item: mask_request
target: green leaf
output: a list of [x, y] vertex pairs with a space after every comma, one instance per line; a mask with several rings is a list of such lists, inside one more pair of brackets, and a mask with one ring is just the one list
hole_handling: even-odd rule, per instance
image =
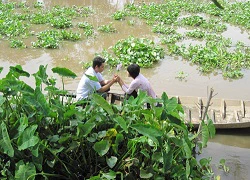
[[22, 160], [20, 161], [16, 164], [15, 176], [15, 180], [22, 180], [26, 179], [25, 180], [29, 179], [30, 180], [34, 180], [35, 178], [35, 176], [31, 176], [36, 174], [36, 169], [33, 163], [29, 163], [29, 161], [26, 165]]
[[81, 136], [86, 137], [92, 130], [95, 126], [95, 123], [88, 121], [84, 124], [78, 124], [77, 131], [77, 136]]
[[42, 81], [44, 83], [48, 85], [49, 85], [48, 78], [48, 76], [46, 72], [47, 66], [46, 64], [46, 66], [40, 65], [39, 68], [38, 72], [32, 75], [35, 77], [36, 81], [36, 86], [40, 86]]
[[140, 169], [140, 178], [145, 179], [149, 179], [154, 175], [152, 173], [145, 171], [147, 170]]
[[106, 161], [109, 167], [112, 168], [114, 167], [117, 162], [118, 159], [116, 158], [118, 157], [112, 156], [109, 158], [106, 157]]
[[191, 152], [192, 154], [191, 150], [191, 149], [188, 145], [188, 144], [184, 138], [182, 139], [183, 145], [183, 150], [185, 154], [187, 159], [190, 158], [191, 158], [192, 155]]
[[201, 126], [202, 124], [202, 147], [206, 147], [207, 145], [208, 140], [209, 136], [209, 133], [207, 125], [203, 122], [205, 121], [202, 121]]
[[16, 65], [15, 67], [11, 66], [10, 67], [10, 73], [11, 73], [17, 78], [21, 77], [19, 76], [24, 76], [29, 77], [30, 75], [28, 72], [24, 71], [20, 65]]
[[0, 67], [0, 74], [2, 72], [3, 68], [4, 67]]
[[216, 132], [216, 130], [212, 120], [210, 118], [207, 123], [209, 134], [211, 139], [212, 138], [215, 136]]
[[105, 155], [109, 150], [110, 146], [110, 144], [108, 140], [102, 140], [100, 141], [95, 143], [93, 148], [94, 148], [95, 151], [101, 156]]
[[5, 99], [1, 94], [0, 97], [0, 113], [2, 113], [4, 111], [3, 108], [2, 108], [5, 101]]
[[56, 73], [60, 75], [60, 76], [67, 77], [76, 78], [77, 76], [75, 73], [70, 70], [66, 68], [54, 67], [56, 68], [52, 68], [53, 73]]
[[99, 82], [98, 78], [96, 76], [92, 76], [87, 74], [84, 74], [91, 80], [97, 82]]
[[135, 125], [131, 125], [131, 129], [132, 128], [138, 131], [139, 133], [144, 135], [145, 136], [146, 136], [154, 141], [154, 142], [159, 143], [157, 139], [155, 138], [157, 137], [161, 137], [163, 135], [162, 131], [161, 131], [153, 126], [146, 124], [133, 124]]
[[187, 159], [186, 162], [186, 179], [189, 179], [190, 173], [190, 169], [191, 171], [190, 166], [189, 159]]
[[49, 114], [50, 110], [49, 104], [48, 103], [45, 97], [45, 94], [42, 93], [39, 87], [36, 87], [34, 94], [30, 95], [26, 95], [25, 98], [25, 100], [28, 105], [32, 105], [36, 107], [39, 111], [36, 112], [40, 112], [44, 114], [45, 116]]
[[176, 109], [177, 105], [178, 105], [177, 100], [175, 97], [172, 97], [172, 98], [166, 101], [165, 102], [166, 109], [169, 113], [170, 112]]
[[39, 125], [33, 125], [25, 129], [23, 133], [22, 133], [18, 139], [17, 143], [18, 147], [18, 150], [23, 150], [28, 148], [31, 147], [35, 146], [39, 141], [39, 137], [35, 136], [34, 134], [38, 126]]
[[117, 124], [118, 122], [118, 126], [119, 124], [121, 128], [127, 133], [128, 133], [127, 125], [125, 120], [120, 116], [116, 117], [113, 119]]
[[169, 144], [166, 145], [168, 146], [164, 149], [163, 150], [163, 165], [164, 171], [166, 174], [168, 170], [172, 167], [173, 157], [173, 151]]
[[103, 108], [105, 110], [106, 110], [109, 115], [113, 115], [114, 113], [114, 112], [111, 105], [101, 96], [95, 93], [92, 95], [92, 97], [93, 101]]
[[0, 151], [3, 152], [9, 156], [12, 157], [14, 156], [14, 150], [11, 144], [10, 138], [7, 130], [6, 124], [2, 121], [0, 129]]
[[103, 173], [102, 175], [102, 179], [112, 180], [116, 179], [116, 173], [115, 172], [110, 170], [108, 173]]

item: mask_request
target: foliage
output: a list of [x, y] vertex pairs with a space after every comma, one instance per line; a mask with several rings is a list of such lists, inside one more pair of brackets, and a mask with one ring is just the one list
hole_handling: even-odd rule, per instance
[[148, 39], [144, 38], [136, 38], [132, 36], [130, 36], [126, 39], [120, 40], [112, 47], [113, 52], [116, 57], [114, 57], [106, 51], [102, 52], [103, 57], [105, 57], [107, 63], [112, 66], [117, 66], [118, 64], [122, 64], [125, 66], [129, 65], [132, 63], [136, 63], [142, 67], [150, 67], [154, 64], [153, 63], [158, 61], [164, 57], [164, 49], [157, 45], [152, 41]]
[[[224, 1], [220, 4], [215, 0], [209, 2], [201, 2], [197, 3], [190, 0], [182, 1], [172, 0], [159, 3], [137, 3], [127, 4], [124, 9], [115, 12], [110, 16], [116, 20], [122, 20], [127, 19], [130, 25], [134, 24], [133, 19], [139, 18], [145, 21], [159, 37], [162, 46], [167, 45], [167, 51], [165, 51], [168, 55], [179, 56], [186, 60], [196, 64], [202, 73], [211, 73], [218, 70], [225, 78], [236, 79], [243, 77], [242, 70], [249, 69], [249, 44], [235, 48], [236, 44], [230, 43], [220, 34], [226, 31], [229, 25], [236, 25], [248, 32], [250, 28], [250, 5], [249, 1], [231, 3]], [[76, 26], [84, 29], [83, 34], [87, 37], [95, 35], [93, 26], [84, 19], [95, 12], [89, 7], [84, 7], [78, 6], [66, 7], [54, 6], [49, 9], [45, 8], [43, 3], [37, 2], [30, 6], [25, 2], [16, 3], [12, 2], [8, 3], [0, 3], [0, 38], [9, 40], [12, 47], [20, 47], [21, 43], [12, 39], [19, 39], [29, 37], [34, 35], [33, 29], [36, 24], [42, 24], [46, 27], [51, 25], [47, 31], [38, 32], [37, 41], [32, 43], [32, 47], [41, 48], [52, 48], [50, 49], [60, 48], [61, 39], [76, 41], [81, 39], [82, 34], [74, 32]], [[112, 33], [117, 31], [111, 24], [99, 26], [98, 30], [104, 32]], [[111, 66], [115, 66], [120, 63], [118, 58], [113, 56], [106, 51], [102, 52], [108, 57]], [[135, 61], [133, 56], [126, 54], [121, 54], [122, 60], [125, 60], [125, 64]], [[198, 47], [196, 43], [197, 37], [204, 44], [209, 45], [209, 47]], [[182, 46], [183, 41], [191, 40], [193, 45]], [[56, 30], [54, 28], [62, 30], [58, 38], [52, 31]], [[152, 65], [151, 61], [146, 63], [138, 62], [147, 68]], [[182, 34], [177, 33], [178, 28], [185, 29], [186, 33]], [[204, 57], [204, 62], [201, 61]]]
[[[243, 28], [249, 29], [250, 16], [246, 17], [249, 13], [248, 9], [249, 9], [250, 2], [232, 3], [225, 3], [221, 6], [225, 8], [222, 10], [217, 7], [221, 7], [217, 2], [211, 3], [201, 3], [197, 4], [192, 1], [180, 1], [172, 0], [174, 1], [169, 1], [159, 4], [154, 3], [131, 4], [126, 6], [122, 12], [127, 16], [134, 16], [146, 20], [146, 23], [152, 26], [152, 31], [160, 35], [161, 44], [166, 44], [168, 48], [166, 52], [169, 55], [174, 55], [181, 56], [186, 60], [198, 65], [200, 71], [205, 74], [210, 73], [218, 70], [225, 78], [236, 79], [243, 77], [242, 69], [249, 69], [249, 49], [248, 45], [233, 48], [229, 48], [236, 46], [229, 40], [228, 40], [219, 34], [227, 30], [225, 22], [235, 24], [240, 21]], [[195, 42], [189, 45], [184, 45], [181, 40], [195, 39], [194, 38], [202, 41], [206, 45], [197, 45]], [[192, 30], [187, 32], [183, 35], [177, 34], [176, 29], [181, 27], [187, 28]], [[224, 22], [220, 20], [224, 18]]]
[[16, 39], [12, 39], [10, 43], [10, 46], [13, 48], [26, 48], [26, 47], [25, 43], [21, 40]]
[[[6, 77], [0, 80], [0, 98], [1, 110], [0, 117], [1, 121], [0, 132], [0, 156], [1, 178], [8, 179], [115, 179], [135, 179], [144, 178], [151, 179], [155, 178], [162, 179], [200, 179], [212, 175], [209, 164], [209, 159], [202, 159], [199, 163], [195, 158], [193, 151], [195, 147], [198, 134], [192, 133], [184, 123], [182, 118], [183, 110], [176, 98], [169, 98], [165, 92], [160, 99], [153, 99], [141, 91], [136, 99], [132, 97], [124, 101], [123, 105], [110, 104], [97, 94], [92, 95], [91, 101], [83, 100], [77, 103], [60, 95], [68, 92], [56, 88], [56, 80], [48, 77], [46, 72], [47, 66], [40, 66], [39, 71], [32, 75], [35, 79], [35, 89], [20, 80], [22, 76], [29, 77], [29, 73], [23, 70], [21, 66], [11, 67]], [[214, 132], [210, 119], [207, 124], [203, 121], [201, 133], [200, 152], [205, 145], [208, 139]], [[74, 73], [64, 68], [54, 68], [53, 71], [63, 76], [75, 77]], [[157, 102], [163, 103], [160, 108], [153, 105]], [[145, 109], [145, 103], [150, 103], [151, 109]], [[85, 104], [84, 108], [80, 107], [81, 103]]]
[[98, 31], [104, 32], [107, 33], [114, 33], [118, 31], [114, 28], [112, 23], [111, 23], [107, 25], [104, 25], [98, 26]]
[[67, 40], [76, 41], [80, 39], [81, 38], [81, 34], [70, 31], [63, 30], [59, 31], [55, 30], [46, 30], [37, 34], [38, 41], [36, 42], [32, 42], [32, 46], [35, 47], [41, 47], [54, 49], [59, 48], [59, 44], [61, 40]]
[[176, 77], [178, 79], [181, 81], [187, 78], [188, 74], [182, 71], [179, 71]]

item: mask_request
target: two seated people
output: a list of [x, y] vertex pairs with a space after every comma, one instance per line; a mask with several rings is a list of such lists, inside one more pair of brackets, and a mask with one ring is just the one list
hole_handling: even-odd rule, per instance
[[98, 56], [93, 59], [92, 67], [89, 67], [82, 77], [78, 85], [76, 97], [78, 101], [80, 100], [89, 98], [89, 96], [95, 92], [102, 93], [108, 92], [110, 88], [114, 83], [118, 82], [125, 94], [129, 96], [133, 96], [135, 99], [137, 96], [138, 89], [147, 92], [147, 95], [153, 97], [151, 98], [156, 98], [156, 95], [151, 86], [147, 78], [146, 78], [140, 73], [140, 69], [139, 65], [135, 64], [132, 64], [127, 67], [127, 70], [128, 76], [133, 78], [132, 83], [131, 81], [130, 85], [126, 85], [122, 79], [118, 75], [114, 75], [112, 79], [110, 80], [104, 80], [104, 79], [101, 73], [103, 72], [105, 65], [105, 61], [106, 60], [101, 57]]

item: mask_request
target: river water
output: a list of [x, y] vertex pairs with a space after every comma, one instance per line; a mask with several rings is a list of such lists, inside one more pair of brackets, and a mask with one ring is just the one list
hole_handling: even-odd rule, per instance
[[[87, 21], [96, 27], [112, 22], [114, 27], [118, 30], [118, 33], [108, 34], [97, 32], [96, 38], [90, 38], [75, 42], [63, 42], [59, 49], [34, 49], [28, 44], [35, 39], [25, 39], [29, 48], [23, 49], [11, 49], [7, 41], [0, 39], [0, 66], [4, 67], [4, 71], [0, 74], [0, 78], [5, 76], [8, 71], [8, 67], [18, 64], [22, 65], [23, 69], [32, 74], [38, 71], [39, 65], [48, 65], [48, 73], [51, 75], [50, 69], [57, 66], [69, 68], [79, 76], [75, 79], [65, 79], [65, 88], [69, 90], [75, 90], [80, 79], [84, 71], [82, 67], [82, 62], [90, 62], [96, 54], [114, 45], [118, 40], [127, 38], [130, 34], [135, 37], [148, 38], [157, 42], [159, 39], [157, 35], [152, 32], [150, 27], [143, 20], [135, 19], [135, 26], [128, 26], [126, 21], [116, 21], [111, 19], [110, 15], [117, 10], [121, 10], [126, 3], [138, 3], [143, 1], [135, 0], [67, 0], [63, 1], [47, 0], [37, 0], [43, 2], [46, 8], [52, 7], [56, 5], [65, 6], [70, 6], [74, 5], [81, 6], [90, 6], [94, 9], [95, 13], [82, 21]], [[198, 96], [207, 97], [207, 88], [213, 88], [217, 98], [250, 100], [250, 70], [244, 70], [244, 78], [237, 80], [227, 80], [223, 78], [220, 72], [210, 74], [205, 76], [200, 73], [195, 65], [191, 65], [187, 62], [179, 58], [175, 57], [165, 56], [165, 58], [158, 63], [152, 68], [142, 69], [142, 73], [148, 78], [157, 94], [160, 95], [165, 92], [170, 95], [189, 96]], [[221, 175], [221, 179], [250, 179], [250, 129], [226, 131], [217, 131], [216, 137], [210, 141], [202, 156], [207, 157], [211, 156], [214, 167], [216, 173]], [[250, 46], [249, 31], [243, 30], [239, 27], [226, 24], [229, 29], [221, 34], [225, 37], [231, 38], [233, 43], [240, 41]], [[123, 77], [126, 83], [132, 81], [127, 77], [125, 68], [118, 72], [107, 68], [104, 73], [105, 78], [111, 78], [114, 73], [116, 73]], [[230, 169], [229, 173], [224, 173], [218, 170], [218, 161], [223, 158], [226, 159], [226, 164]], [[180, 81], [176, 77], [179, 71], [185, 72], [188, 76], [184, 81]], [[120, 86], [116, 85], [110, 89], [114, 92], [121, 92]], [[32, 30], [36, 32], [47, 27], [38, 26]], [[33, 6], [34, 0], [21, 1]], [[25, 79], [28, 84], [34, 84], [33, 79]], [[181, 33], [186, 30], [180, 29], [176, 30]], [[161, 0], [152, 1], [158, 3], [164, 2]], [[148, 0], [144, 0], [144, 2], [153, 2]], [[12, 2], [6, 0], [3, 2]]]

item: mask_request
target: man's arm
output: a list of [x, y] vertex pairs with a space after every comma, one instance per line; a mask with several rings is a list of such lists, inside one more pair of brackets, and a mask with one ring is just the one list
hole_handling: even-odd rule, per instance
[[99, 82], [102, 86], [106, 85], [112, 81], [113, 80], [104, 80]]
[[[117, 78], [115, 75], [112, 80], [107, 81], [107, 84], [105, 84], [98, 90], [96, 91], [100, 92], [104, 92], [108, 90], [116, 81], [117, 83]], [[100, 83], [102, 86], [101, 82]]]

